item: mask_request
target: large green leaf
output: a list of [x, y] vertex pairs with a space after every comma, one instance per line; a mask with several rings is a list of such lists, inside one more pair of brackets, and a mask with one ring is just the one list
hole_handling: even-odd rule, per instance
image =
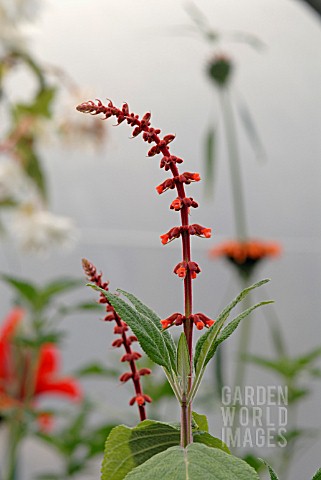
[[136, 336], [144, 352], [156, 363], [164, 367], [169, 371], [171, 370], [171, 364], [168, 350], [163, 337], [161, 333], [152, 321], [143, 315], [140, 314], [127, 303], [117, 296], [97, 287], [93, 284], [92, 287], [102, 292], [108, 300], [122, 320], [126, 322]]
[[[180, 428], [170, 424], [158, 422], [150, 420], [145, 420], [135, 427], [131, 428], [121, 425], [114, 428], [107, 439], [105, 447], [105, 452], [102, 467], [102, 480], [122, 480], [132, 470], [137, 466], [143, 463], [153, 456], [173, 446], [178, 446], [180, 442]], [[229, 454], [229, 449], [221, 440], [211, 436], [209, 433], [197, 430], [193, 432], [194, 442], [204, 444], [212, 448], [217, 448]]]
[[158, 453], [162, 452], [168, 448], [179, 444], [180, 440], [180, 433], [178, 429], [168, 424], [147, 420], [132, 428], [121, 425], [113, 429], [107, 439], [105, 446], [105, 452], [101, 471], [102, 473], [101, 480], [121, 480], [133, 469]]
[[259, 477], [255, 470], [242, 460], [226, 453], [218, 449], [213, 449], [201, 444], [192, 443], [185, 449], [181, 447], [172, 447], [146, 461], [145, 463], [131, 471], [125, 478], [127, 480], [150, 480], [154, 479], [171, 480], [239, 480], [259, 480]]
[[161, 324], [161, 318], [151, 309], [142, 302], [136, 296], [121, 289], [116, 289], [121, 293], [133, 304], [138, 313], [145, 316], [154, 323], [154, 324], [161, 332], [167, 347], [168, 352], [171, 360], [172, 369], [176, 372], [176, 349], [175, 344], [171, 335], [167, 330], [163, 330]]

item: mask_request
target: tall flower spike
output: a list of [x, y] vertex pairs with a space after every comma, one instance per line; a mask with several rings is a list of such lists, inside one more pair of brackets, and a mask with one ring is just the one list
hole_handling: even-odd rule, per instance
[[[135, 134], [142, 132], [142, 139], [149, 144], [153, 144], [148, 152], [148, 156], [152, 157], [158, 154], [162, 155], [160, 166], [166, 170], [170, 170], [172, 177], [168, 183], [164, 183], [157, 187], [158, 194], [166, 190], [172, 189], [174, 184], [177, 191], [177, 197], [182, 203], [182, 207], [178, 210], [181, 218], [181, 226], [172, 228], [165, 234], [161, 236], [162, 243], [166, 244], [175, 238], [181, 237], [182, 245], [182, 261], [188, 264], [192, 261], [191, 254], [191, 241], [190, 236], [193, 235], [209, 238], [211, 234], [211, 229], [203, 227], [197, 224], [189, 226], [189, 213], [190, 207], [183, 202], [186, 197], [185, 186], [191, 183], [200, 181], [200, 177], [199, 173], [185, 172], [181, 175], [177, 165], [183, 162], [179, 159], [171, 154], [169, 145], [174, 140], [175, 136], [171, 134], [165, 135], [162, 139], [160, 136], [160, 129], [152, 128], [149, 124], [150, 119], [147, 115], [147, 123], [146, 120], [146, 113], [142, 120], [136, 115], [130, 112], [126, 103], [126, 113], [124, 113], [124, 107], [121, 109], [115, 107], [111, 102], [103, 108], [99, 100], [95, 108], [92, 102], [87, 102], [82, 104], [77, 107], [78, 111], [94, 114], [102, 113], [106, 118], [112, 116], [116, 117], [119, 121], [125, 119], [134, 129]], [[184, 280], [184, 314], [174, 322], [177, 323], [183, 322], [190, 359], [192, 359], [193, 330], [194, 322], [191, 318], [193, 305], [192, 298], [192, 278], [195, 278], [196, 270], [191, 270], [188, 268]], [[191, 428], [181, 432], [181, 445], [185, 446], [192, 441], [191, 432]], [[192, 421], [191, 416], [191, 408], [184, 412], [185, 424], [191, 426]], [[174, 323], [168, 319], [161, 321], [164, 328]], [[192, 360], [189, 384], [189, 390], [192, 385]]]
[[[141, 421], [146, 419], [145, 401], [151, 402], [151, 398], [144, 394], [142, 388], [140, 380], [141, 376], [150, 374], [152, 370], [146, 369], [138, 370], [135, 363], [141, 356], [140, 352], [136, 352], [131, 349], [131, 344], [138, 339], [133, 335], [128, 336], [126, 332], [129, 330], [127, 324], [123, 321], [121, 319], [103, 294], [104, 293], [100, 293], [100, 304], [102, 299], [105, 299], [107, 316], [105, 318], [106, 321], [115, 321], [114, 333], [120, 335], [120, 337], [113, 341], [112, 346], [116, 348], [124, 347], [126, 353], [121, 358], [120, 362], [128, 362], [131, 371], [125, 373], [120, 376], [120, 381], [123, 383], [132, 380], [136, 394], [134, 398], [139, 400], [130, 401], [130, 405], [132, 405], [136, 402], [138, 406]], [[85, 258], [82, 261], [83, 268], [88, 280], [94, 283], [99, 287], [107, 291], [109, 282], [103, 282], [102, 277], [102, 273], [98, 274], [95, 266]]]

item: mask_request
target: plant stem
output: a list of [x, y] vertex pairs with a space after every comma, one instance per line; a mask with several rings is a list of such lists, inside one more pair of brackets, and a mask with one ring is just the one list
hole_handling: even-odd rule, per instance
[[232, 107], [230, 99], [228, 88], [221, 88], [219, 95], [225, 129], [229, 161], [232, 189], [236, 235], [239, 241], [245, 241], [247, 238], [247, 229], [246, 222], [245, 205], [242, 187], [242, 183], [240, 167], [240, 162], [238, 150], [238, 145], [235, 121]]
[[191, 433], [191, 429], [189, 417], [189, 407], [186, 402], [186, 396], [184, 393], [183, 398], [181, 404], [181, 436], [180, 443], [181, 447], [185, 448], [191, 441], [190, 437]]
[[23, 434], [19, 417], [21, 415], [14, 415], [9, 424], [8, 438], [7, 449], [7, 466], [6, 470], [4, 474], [3, 480], [16, 480], [17, 476], [17, 467], [18, 463], [17, 456], [18, 458], [19, 445]]

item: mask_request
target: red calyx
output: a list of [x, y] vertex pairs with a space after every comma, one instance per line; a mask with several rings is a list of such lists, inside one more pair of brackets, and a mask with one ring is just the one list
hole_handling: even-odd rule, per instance
[[170, 229], [167, 233], [160, 236], [163, 245], [164, 245], [170, 242], [176, 238], [180, 238], [179, 237], [181, 233], [181, 227], [175, 227], [171, 229]]
[[205, 238], [210, 238], [211, 236], [211, 229], [209, 228], [204, 227], [198, 224], [194, 224], [189, 226], [189, 231], [190, 235], [194, 235]]
[[204, 326], [208, 328], [212, 326], [215, 322], [213, 319], [211, 319], [204, 314], [200, 312], [190, 316], [189, 319], [193, 321], [196, 326], [197, 330], [201, 330], [205, 327]]
[[138, 394], [131, 398], [130, 402], [129, 400], [129, 405], [133, 406], [135, 402], [140, 406], [146, 405], [145, 404], [145, 402], [151, 403], [152, 401], [151, 397], [145, 394]]
[[122, 356], [120, 360], [122, 362], [129, 362], [138, 360], [142, 355], [138, 352], [133, 352], [131, 353], [127, 353]]
[[165, 329], [175, 324], [176, 325], [181, 325], [185, 319], [185, 316], [177, 312], [169, 316], [168, 318], [161, 320], [162, 328]]

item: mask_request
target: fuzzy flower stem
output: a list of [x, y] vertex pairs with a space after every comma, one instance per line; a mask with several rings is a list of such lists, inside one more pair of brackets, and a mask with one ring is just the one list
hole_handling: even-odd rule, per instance
[[[131, 347], [131, 342], [126, 333], [124, 327], [125, 321], [124, 323], [116, 312], [107, 301], [104, 295], [101, 292], [100, 297], [108, 307], [108, 313], [112, 313], [113, 319], [115, 322], [121, 333], [121, 339], [120, 343], [124, 348], [129, 358], [133, 358], [128, 361], [131, 372], [128, 379], [131, 378], [134, 386], [136, 397], [143, 399], [144, 395], [140, 380], [140, 375], [133, 357], [133, 353], [134, 353]], [[108, 283], [104, 283], [102, 280], [102, 275], [97, 273], [96, 267], [86, 259], [82, 259], [83, 268], [88, 279], [99, 287], [104, 289], [108, 289]], [[140, 419], [142, 421], [147, 418], [145, 404], [137, 401]]]

